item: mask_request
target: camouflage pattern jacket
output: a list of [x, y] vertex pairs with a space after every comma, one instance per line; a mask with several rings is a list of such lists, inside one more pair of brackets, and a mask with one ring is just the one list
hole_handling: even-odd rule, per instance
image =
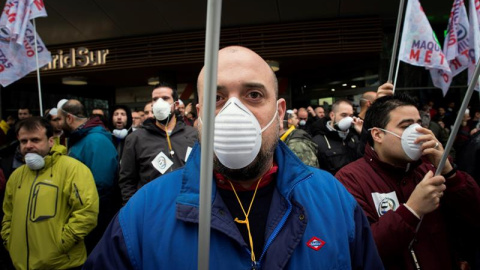
[[282, 138], [285, 143], [296, 155], [304, 164], [314, 167], [319, 167], [317, 156], [317, 151], [318, 147], [316, 143], [313, 142], [311, 137], [306, 131], [299, 129], [290, 129], [284, 133], [288, 133], [285, 139], [282, 135]]

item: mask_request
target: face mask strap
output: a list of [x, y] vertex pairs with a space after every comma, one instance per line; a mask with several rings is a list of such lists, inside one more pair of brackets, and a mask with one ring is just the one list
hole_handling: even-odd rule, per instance
[[268, 124], [263, 128], [261, 130], [262, 133], [273, 123], [275, 119], [278, 114], [278, 110], [277, 109], [274, 115]]
[[[278, 108], [276, 108], [275, 114], [274, 115], [270, 121], [265, 127], [261, 129], [261, 133], [263, 133], [273, 122], [277, 116], [278, 114]], [[278, 100], [277, 102], [277, 107], [278, 107]]]
[[383, 131], [391, 134], [401, 139], [401, 138], [402, 137], [397, 134], [391, 131], [384, 129], [376, 127], [373, 128], [368, 129], [368, 131], [370, 131], [375, 128], [376, 128]]

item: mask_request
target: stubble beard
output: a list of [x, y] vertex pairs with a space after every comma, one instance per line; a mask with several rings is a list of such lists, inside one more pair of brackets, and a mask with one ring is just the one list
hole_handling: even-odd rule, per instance
[[223, 165], [214, 154], [213, 166], [214, 170], [230, 180], [241, 182], [244, 181], [248, 181], [262, 177], [260, 174], [265, 172], [272, 165], [270, 162], [272, 159], [276, 148], [278, 144], [279, 134], [279, 124], [278, 119], [275, 123], [275, 127], [276, 131], [271, 141], [267, 140], [271, 138], [262, 139], [262, 145], [259, 152], [253, 162], [243, 168], [239, 169], [231, 169]]

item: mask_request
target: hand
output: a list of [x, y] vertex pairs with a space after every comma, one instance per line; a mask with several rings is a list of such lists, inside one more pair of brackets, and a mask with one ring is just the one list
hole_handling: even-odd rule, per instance
[[317, 116], [315, 114], [315, 112], [311, 106], [308, 106], [307, 109], [308, 114], [309, 112], [313, 117]]
[[443, 176], [434, 176], [433, 172], [429, 171], [422, 180], [416, 187], [408, 200], [406, 204], [421, 217], [437, 209], [440, 203], [440, 199], [443, 195], [443, 192], [446, 188], [445, 184], [445, 180]]
[[377, 93], [376, 98], [379, 98], [385, 96], [392, 96], [393, 94], [393, 89], [394, 87], [392, 83], [388, 82], [386, 82], [377, 89]]
[[[424, 135], [419, 136], [414, 142], [416, 144], [422, 143], [421, 144], [422, 155], [427, 157], [434, 166], [438, 168], [438, 166], [444, 153], [444, 149], [442, 145], [434, 135], [432, 131], [426, 128], [418, 127], [416, 130]], [[453, 168], [448, 159], [447, 159], [444, 167], [441, 174], [445, 174], [451, 171]]]
[[192, 103], [189, 103], [185, 108], [185, 115], [189, 115], [187, 114], [190, 113], [192, 110]]
[[352, 124], [354, 128], [358, 134], [362, 134], [361, 133], [363, 126], [363, 122], [364, 122], [361, 118], [355, 117], [353, 117], [353, 119]]

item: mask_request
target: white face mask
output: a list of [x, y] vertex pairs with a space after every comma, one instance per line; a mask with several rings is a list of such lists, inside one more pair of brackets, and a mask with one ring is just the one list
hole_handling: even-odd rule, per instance
[[277, 110], [269, 123], [262, 129], [258, 121], [251, 111], [236, 98], [231, 97], [217, 115], [215, 119], [214, 146], [214, 152], [221, 163], [228, 168], [233, 169], [240, 169], [245, 167], [251, 163], [255, 159], [259, 152], [262, 144], [262, 132], [268, 128], [273, 122], [278, 114]]
[[124, 139], [128, 134], [128, 130], [126, 129], [114, 129], [112, 133], [112, 135], [119, 139]]
[[167, 119], [170, 115], [171, 111], [171, 104], [170, 104], [162, 99], [160, 98], [153, 104], [152, 111], [153, 109], [153, 113], [156, 119], [160, 121]]
[[299, 123], [300, 126], [302, 126], [306, 125], [306, 120], [300, 120]]
[[353, 118], [351, 117], [346, 117], [342, 119], [337, 123], [337, 125], [339, 130], [343, 131], [347, 131], [350, 128], [353, 121]]
[[45, 161], [43, 157], [40, 155], [36, 153], [27, 153], [25, 156], [25, 162], [28, 167], [32, 170], [38, 170], [42, 169], [45, 165]]
[[384, 129], [378, 128], [381, 130], [389, 133], [401, 139], [402, 148], [407, 156], [413, 161], [417, 160], [421, 157], [422, 153], [421, 147], [422, 143], [418, 144], [413, 143], [414, 142], [418, 136], [424, 135], [416, 130], [417, 127], [422, 127], [417, 123], [415, 123], [407, 127], [401, 136], [393, 132]]

